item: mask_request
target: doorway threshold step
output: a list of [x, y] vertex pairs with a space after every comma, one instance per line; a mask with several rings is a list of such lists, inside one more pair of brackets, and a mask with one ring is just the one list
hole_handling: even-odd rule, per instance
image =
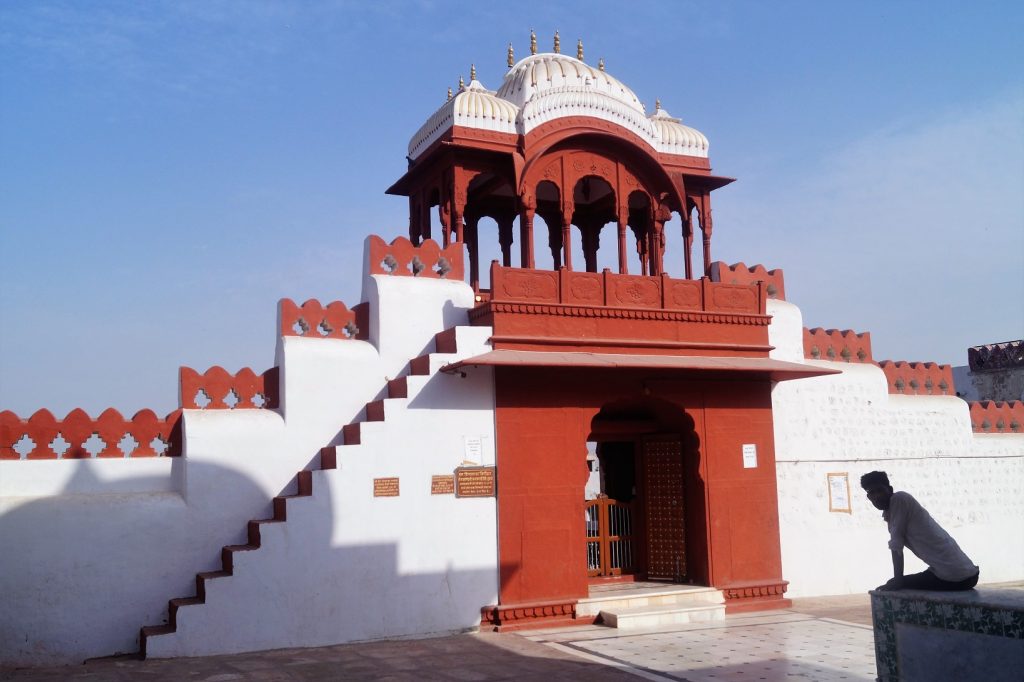
[[632, 586], [592, 588], [590, 598], [578, 600], [577, 615], [595, 616], [600, 612], [617, 612], [629, 609], [640, 609], [666, 605], [687, 606], [698, 606], [724, 604], [725, 598], [721, 590], [712, 587], [642, 583], [637, 583]]
[[686, 624], [698, 622], [725, 621], [725, 604], [694, 604], [677, 603], [600, 611], [601, 621], [604, 625], [622, 630], [652, 628]]

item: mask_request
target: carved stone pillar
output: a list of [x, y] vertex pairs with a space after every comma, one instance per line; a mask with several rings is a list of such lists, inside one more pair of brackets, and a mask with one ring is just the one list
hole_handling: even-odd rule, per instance
[[573, 204], [567, 200], [564, 204], [561, 218], [562, 248], [565, 266], [568, 270], [572, 271], [571, 229], [572, 224]]
[[513, 241], [513, 230], [514, 214], [510, 213], [501, 216], [497, 219], [499, 235], [499, 242], [502, 254], [502, 264], [506, 267], [511, 267], [511, 249]]
[[700, 219], [703, 242], [704, 276], [710, 277], [711, 271], [711, 238], [713, 229], [712, 212], [709, 193], [704, 193], [701, 197], [701, 212]]
[[470, 264], [470, 284], [475, 292], [479, 292], [479, 260], [478, 237], [478, 228], [479, 216], [474, 215], [466, 216], [466, 223], [464, 235], [466, 247], [468, 253]]
[[449, 197], [443, 196], [438, 207], [438, 212], [442, 235], [442, 247], [448, 247], [450, 240], [450, 218], [451, 202]]
[[520, 261], [520, 267], [534, 269], [534, 254], [533, 225], [536, 212], [536, 199], [531, 193], [524, 193], [520, 198], [521, 211], [520, 216], [520, 244], [521, 248]]
[[693, 279], [692, 266], [692, 256], [693, 228], [689, 210], [685, 214], [681, 214], [682, 232], [684, 247], [684, 257], [685, 277], [688, 279]]
[[625, 206], [620, 206], [617, 223], [618, 270], [620, 274], [628, 274], [628, 266], [626, 248], [626, 232], [628, 224], [628, 208]]
[[428, 193], [425, 191], [421, 193], [418, 207], [419, 211], [419, 234], [421, 241], [432, 238], [431, 213], [431, 205]]

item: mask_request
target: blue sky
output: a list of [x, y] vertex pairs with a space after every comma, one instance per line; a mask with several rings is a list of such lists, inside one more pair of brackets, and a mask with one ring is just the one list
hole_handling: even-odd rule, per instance
[[1024, 2], [580, 2], [558, 3], [350, 2], [208, 2], [6, 2], [0, 6], [0, 406], [25, 416], [44, 406], [61, 416], [72, 408], [169, 411], [177, 405], [177, 366], [267, 369], [272, 363], [278, 298], [358, 301], [362, 238], [372, 232], [391, 238], [406, 232], [406, 201], [382, 193], [404, 171], [407, 141], [475, 62], [481, 82], [496, 90], [505, 72], [505, 48], [511, 40], [518, 58], [527, 55], [532, 27], [544, 52], [557, 28], [567, 54], [582, 37], [590, 64], [599, 58], [652, 109], [655, 100], [709, 137], [714, 171], [740, 180], [715, 194], [714, 259], [785, 269], [787, 297], [802, 308], [806, 325], [871, 331], [876, 358], [965, 363], [967, 346], [1024, 337]]

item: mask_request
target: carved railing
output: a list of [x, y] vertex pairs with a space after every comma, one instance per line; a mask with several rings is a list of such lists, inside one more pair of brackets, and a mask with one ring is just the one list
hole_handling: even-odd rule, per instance
[[1011, 341], [984, 345], [968, 348], [968, 364], [972, 372], [1001, 370], [1024, 367], [1024, 340]]
[[140, 410], [130, 419], [125, 419], [117, 410], [110, 408], [94, 419], [81, 409], [72, 410], [62, 420], [58, 420], [46, 409], [38, 410], [25, 421], [9, 410], [0, 412], [0, 459], [63, 459], [177, 456], [181, 454], [181, 433], [180, 424], [181, 410], [176, 410], [162, 419], [149, 409]]
[[955, 390], [951, 366], [928, 362], [885, 361], [878, 363], [886, 377], [889, 394], [924, 395], [955, 395]]
[[986, 400], [969, 403], [972, 428], [974, 432], [983, 433], [1024, 433], [1024, 401], [992, 401]]
[[417, 246], [405, 237], [398, 237], [389, 244], [376, 235], [370, 235], [369, 240], [369, 273], [400, 276], [409, 276], [425, 278], [440, 278], [461, 281], [464, 277], [463, 243], [457, 241], [444, 248], [429, 238]]
[[257, 374], [249, 368], [244, 368], [236, 374], [231, 374], [218, 365], [201, 374], [189, 367], [181, 367], [179, 371], [180, 406], [186, 409], [273, 409], [279, 406], [279, 370], [275, 367], [267, 370], [261, 374]]
[[804, 328], [803, 333], [804, 356], [808, 359], [852, 362], [874, 364], [872, 353], [870, 332], [857, 333], [850, 330], [843, 330], [816, 328], [812, 329]]
[[764, 266], [759, 264], [749, 267], [742, 262], [730, 265], [720, 261], [711, 263], [711, 281], [733, 284], [749, 284], [761, 281], [766, 282], [767, 297], [785, 301], [784, 274], [782, 269], [767, 270]]
[[717, 312], [731, 314], [764, 314], [766, 294], [764, 283], [740, 284], [717, 283], [705, 277], [699, 280], [673, 279], [667, 275], [651, 276], [616, 274], [607, 269], [600, 273], [570, 271], [564, 268], [556, 271], [503, 267], [494, 262], [491, 269], [491, 301], [498, 302], [549, 303], [569, 305], [684, 311]]
[[300, 306], [290, 299], [280, 299], [278, 306], [279, 332], [282, 336], [301, 336], [311, 338], [352, 339], [366, 339], [368, 305], [364, 302], [355, 306], [350, 310], [343, 302], [337, 301], [324, 305], [315, 299], [309, 299]]

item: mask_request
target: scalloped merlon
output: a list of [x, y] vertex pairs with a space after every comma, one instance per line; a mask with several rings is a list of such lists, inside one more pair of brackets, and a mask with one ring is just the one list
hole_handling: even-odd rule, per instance
[[[186, 409], [233, 409], [225, 400], [233, 392], [238, 401], [234, 409], [249, 409], [256, 408], [254, 400], [257, 395], [262, 396], [264, 401], [262, 407], [272, 409], [278, 405], [279, 387], [279, 371], [276, 366], [257, 375], [251, 368], [245, 367], [235, 374], [231, 374], [219, 365], [210, 368], [201, 374], [192, 368], [184, 366], [179, 368], [179, 398], [181, 407]], [[196, 402], [196, 396], [201, 390], [211, 401], [205, 408], [201, 408]]]
[[127, 435], [136, 443], [129, 457], [148, 457], [159, 456], [151, 443], [158, 438], [168, 445], [166, 456], [180, 455], [180, 409], [160, 418], [150, 409], [139, 410], [128, 420], [115, 408], [107, 408], [96, 418], [92, 418], [81, 408], [71, 409], [63, 419], [58, 419], [46, 408], [37, 411], [24, 420], [11, 411], [0, 412], [0, 459], [23, 459], [14, 446], [26, 436], [33, 444], [32, 450], [26, 453], [25, 459], [58, 459], [58, 454], [50, 447], [59, 434], [68, 447], [59, 458], [66, 459], [89, 458], [93, 456], [84, 446], [94, 435], [102, 441], [102, 447], [94, 456], [105, 458], [121, 458], [126, 456], [119, 446]]
[[716, 261], [711, 264], [711, 279], [716, 282], [740, 284], [749, 284], [759, 281], [764, 281], [768, 286], [769, 297], [785, 301], [784, 273], [781, 268], [769, 270], [760, 264], [749, 266], [742, 262], [728, 264], [722, 261]]
[[[378, 274], [454, 280], [462, 280], [465, 275], [464, 269], [463, 244], [459, 242], [454, 242], [443, 248], [430, 238], [416, 246], [406, 237], [398, 237], [392, 240], [390, 244], [377, 235], [369, 235], [368, 240], [368, 249], [369, 257], [368, 270], [369, 274]], [[383, 265], [390, 256], [392, 266], [387, 268]], [[415, 263], [422, 265], [419, 269], [414, 268]]]

